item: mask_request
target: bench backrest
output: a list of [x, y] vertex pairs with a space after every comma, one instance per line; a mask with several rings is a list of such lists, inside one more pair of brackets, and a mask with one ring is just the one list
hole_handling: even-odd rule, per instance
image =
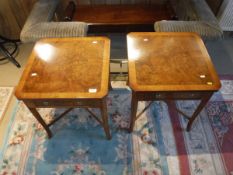
[[95, 5], [102, 4], [104, 5], [111, 4], [163, 4], [168, 0], [74, 0], [78, 3], [77, 4]]

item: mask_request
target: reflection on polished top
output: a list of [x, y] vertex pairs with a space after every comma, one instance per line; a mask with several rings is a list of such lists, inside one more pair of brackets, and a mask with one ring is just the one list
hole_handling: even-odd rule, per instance
[[194, 33], [160, 33], [152, 32], [154, 33], [147, 32], [149, 33], [131, 33], [127, 35], [127, 41], [129, 65], [129, 80], [130, 86], [133, 90], [142, 91], [173, 91], [186, 90], [184, 91], [193, 90], [218, 90], [220, 87], [220, 82], [216, 73], [213, 65], [206, 49], [200, 37]]
[[31, 98], [35, 99], [48, 98], [100, 98], [107, 95], [108, 89], [109, 68], [110, 48], [110, 40], [104, 37], [81, 37], [79, 38], [64, 38], [44, 39], [37, 42], [28, 61], [28, 63], [18, 86], [16, 90], [16, 96], [20, 99], [29, 99]]

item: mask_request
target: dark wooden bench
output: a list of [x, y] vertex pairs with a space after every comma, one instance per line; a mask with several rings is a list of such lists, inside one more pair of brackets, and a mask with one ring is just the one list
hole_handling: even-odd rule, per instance
[[120, 32], [147, 31], [154, 31], [154, 22], [162, 20], [170, 20], [175, 18], [174, 12], [169, 4], [160, 5], [156, 5], [150, 4], [151, 5], [140, 4], [130, 5], [123, 4], [119, 5], [77, 5], [74, 14], [72, 21], [82, 21], [88, 23], [89, 27], [89, 33], [115, 32]]

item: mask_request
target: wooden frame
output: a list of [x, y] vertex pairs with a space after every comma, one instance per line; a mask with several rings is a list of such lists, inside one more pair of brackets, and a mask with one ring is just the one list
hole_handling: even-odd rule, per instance
[[[187, 131], [190, 131], [193, 122], [211, 97], [214, 92], [219, 90], [221, 86], [220, 81], [209, 56], [204, 44], [199, 36], [195, 33], [183, 32], [179, 33], [165, 32], [152, 33], [148, 32], [135, 33], [127, 34], [127, 43], [129, 64], [129, 85], [132, 89], [131, 115], [131, 119], [129, 131], [132, 132], [136, 120], [143, 113], [141, 112], [137, 117], [137, 111], [138, 101], [146, 101], [163, 100], [169, 103], [170, 100], [201, 100], [200, 103], [192, 116], [188, 116], [179, 110], [177, 111], [189, 120], [187, 127]], [[149, 107], [147, 107], [142, 111], [144, 112]]]
[[[108, 123], [106, 97], [108, 93], [109, 83], [109, 70], [110, 48], [110, 40], [105, 37], [82, 37], [78, 38], [61, 38], [43, 39], [37, 42], [33, 50], [16, 90], [15, 94], [18, 99], [23, 101], [35, 117], [45, 129], [50, 139], [52, 135], [49, 127], [74, 108], [79, 107], [86, 108], [89, 113], [103, 126], [107, 139], [111, 139]], [[70, 108], [50, 123], [46, 123], [35, 108]], [[100, 108], [102, 116], [102, 121], [87, 108]]]

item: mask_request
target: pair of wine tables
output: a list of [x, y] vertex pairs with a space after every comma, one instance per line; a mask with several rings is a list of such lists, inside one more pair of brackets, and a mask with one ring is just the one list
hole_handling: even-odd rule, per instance
[[[43, 39], [37, 42], [34, 47], [17, 88], [15, 94], [18, 99], [23, 101], [34, 116], [47, 132], [49, 139], [52, 135], [49, 127], [74, 108], [84, 108], [103, 126], [107, 139], [111, 139], [110, 128], [109, 130], [106, 98], [109, 88], [110, 39], [103, 37], [80, 37], [78, 38], [57, 38]], [[127, 34], [128, 65], [129, 81], [129, 85], [132, 90], [131, 113], [129, 132], [133, 132], [134, 124], [137, 119], [150, 105], [155, 100], [163, 100], [167, 102], [171, 100], [201, 100], [192, 116], [188, 116], [178, 109], [181, 114], [188, 119], [187, 131], [190, 130], [193, 122], [215, 91], [218, 91], [221, 85], [217, 74], [202, 40], [197, 34], [185, 32], [177, 33], [136, 32]], [[49, 123], [45, 122], [37, 110], [37, 108], [68, 108], [64, 113]], [[138, 101], [151, 101], [147, 107], [137, 115]], [[96, 116], [89, 108], [100, 108], [101, 113], [101, 117]]]

